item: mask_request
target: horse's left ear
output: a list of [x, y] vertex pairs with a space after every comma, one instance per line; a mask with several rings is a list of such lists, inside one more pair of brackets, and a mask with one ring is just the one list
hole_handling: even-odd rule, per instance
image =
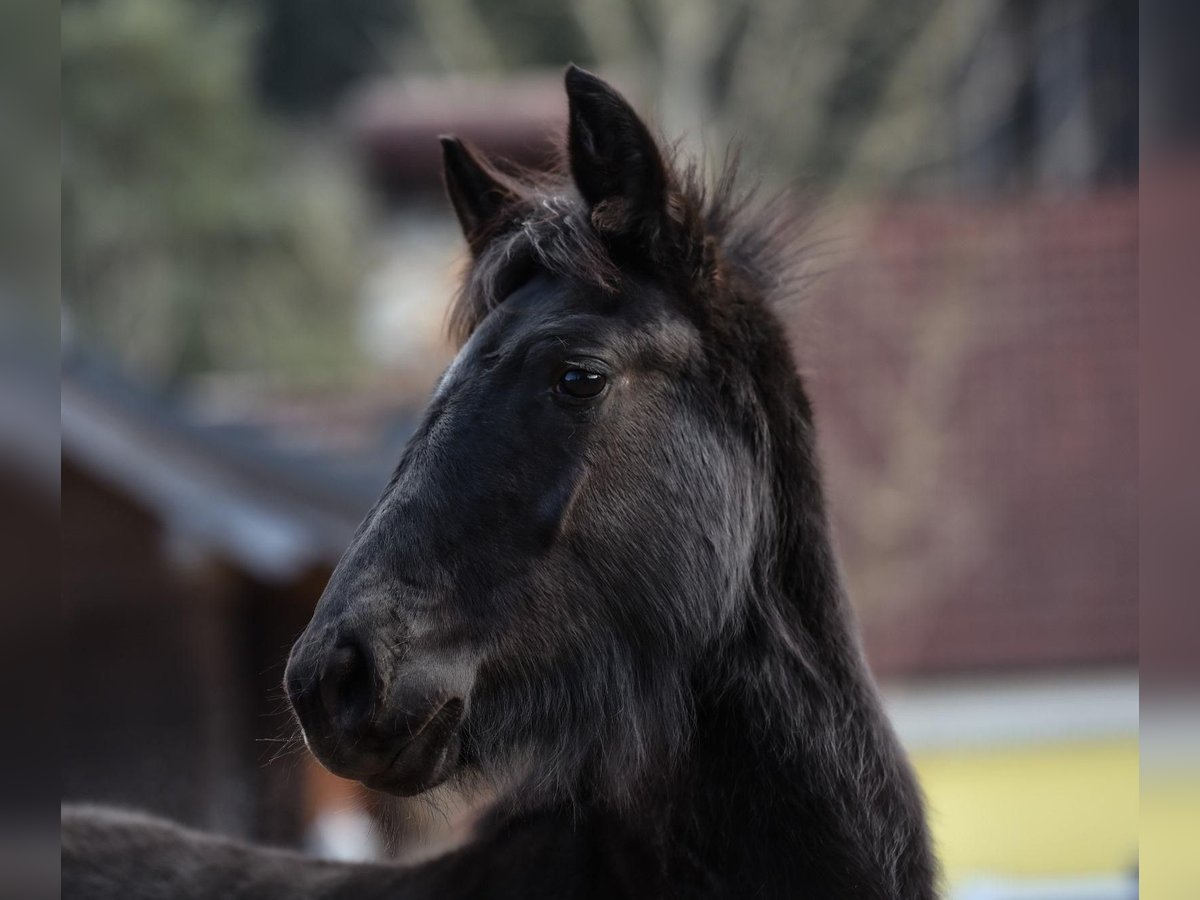
[[577, 189], [590, 208], [592, 222], [597, 229], [606, 233], [652, 240], [662, 225], [666, 210], [667, 172], [657, 144], [648, 129], [623, 97], [607, 83], [579, 67], [572, 65], [567, 68], [565, 82], [570, 107], [568, 142], [569, 164]]

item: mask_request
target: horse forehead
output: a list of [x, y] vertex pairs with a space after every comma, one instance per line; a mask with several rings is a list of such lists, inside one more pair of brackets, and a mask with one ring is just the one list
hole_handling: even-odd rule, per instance
[[586, 284], [578, 284], [554, 276], [540, 275], [494, 311], [480, 332], [473, 356], [494, 351], [509, 352], [536, 340], [552, 337], [567, 343], [582, 342], [596, 349], [606, 348], [615, 353], [618, 360], [623, 357], [652, 357], [668, 363], [683, 363], [700, 348], [699, 332], [693, 320], [674, 311], [661, 291], [654, 286], [629, 282], [620, 294], [608, 293]]
[[519, 317], [525, 320], [562, 313], [569, 310], [578, 311], [587, 305], [588, 298], [585, 293], [569, 283], [566, 279], [555, 277], [545, 273], [538, 273], [518, 289], [497, 308], [501, 319]]
[[619, 298], [603, 295], [583, 284], [577, 284], [567, 279], [540, 273], [507, 298], [489, 314], [479, 329], [476, 347], [481, 350], [494, 350], [500, 345], [512, 345], [542, 335], [577, 333], [581, 331], [600, 337], [629, 317], [621, 315], [622, 307]]

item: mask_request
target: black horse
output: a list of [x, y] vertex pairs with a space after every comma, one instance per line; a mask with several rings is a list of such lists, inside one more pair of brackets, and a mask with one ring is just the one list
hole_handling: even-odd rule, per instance
[[87, 810], [64, 813], [63, 887], [65, 897], [694, 898], [932, 898], [936, 876], [918, 788], [881, 708], [862, 658], [831, 545], [815, 450], [813, 416], [774, 306], [789, 283], [779, 220], [749, 215], [728, 177], [707, 194], [694, 170], [679, 171], [626, 102], [608, 84], [573, 66], [565, 73], [570, 109], [566, 172], [502, 176], [455, 138], [443, 138], [446, 183], [473, 258], [451, 318], [462, 349], [443, 377], [386, 490], [357, 533], [290, 657], [285, 685], [311, 750], [328, 769], [385, 793], [414, 796], [452, 778], [467, 787], [485, 782], [500, 798], [467, 847], [416, 867], [325, 863], [197, 835], [155, 820]]

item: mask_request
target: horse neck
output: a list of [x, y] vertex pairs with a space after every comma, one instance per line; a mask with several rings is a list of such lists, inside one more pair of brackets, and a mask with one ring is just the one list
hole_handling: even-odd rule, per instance
[[727, 868], [730, 873], [759, 872], [783, 892], [800, 896], [931, 897], [933, 864], [926, 840], [919, 792], [883, 713], [859, 647], [829, 536], [814, 461], [794, 458], [785, 462], [787, 482], [778, 486], [785, 502], [805, 502], [805, 509], [780, 509], [769, 571], [760, 584], [747, 590], [748, 622], [718, 655], [724, 664], [703, 666], [697, 680], [696, 736], [668, 829], [690, 836], [691, 855], [709, 870]]

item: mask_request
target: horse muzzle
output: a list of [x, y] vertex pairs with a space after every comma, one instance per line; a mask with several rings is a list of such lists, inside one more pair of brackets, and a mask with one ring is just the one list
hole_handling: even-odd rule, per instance
[[301, 640], [292, 651], [285, 676], [286, 692], [303, 730], [310, 752], [331, 772], [389, 794], [409, 796], [434, 788], [457, 768], [461, 750], [460, 727], [466, 713], [469, 684], [462, 667], [429, 660], [422, 662], [410, 649], [400, 661], [391, 652], [373, 652], [367, 643], [344, 633], [334, 641]]

